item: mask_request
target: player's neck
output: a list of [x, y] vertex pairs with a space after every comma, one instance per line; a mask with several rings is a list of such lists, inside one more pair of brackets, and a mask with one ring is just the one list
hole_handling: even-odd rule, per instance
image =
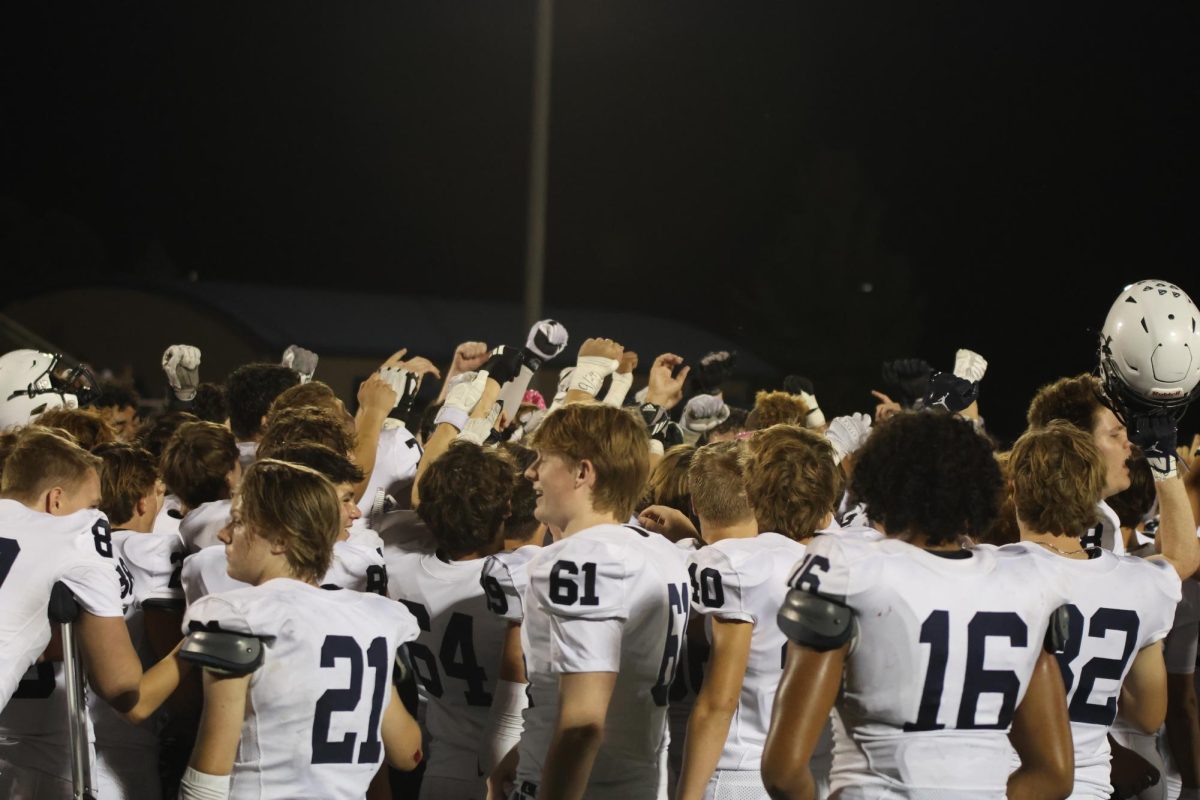
[[730, 525], [716, 525], [701, 517], [699, 521], [703, 540], [709, 544], [728, 539], [743, 539], [756, 537], [759, 533], [757, 523], [753, 517]]
[[1068, 534], [1058, 534], [1035, 531], [1029, 528], [1018, 520], [1021, 540], [1038, 544], [1057, 555], [1068, 558], [1080, 560], [1087, 560], [1089, 556], [1078, 537]]
[[610, 513], [589, 509], [575, 515], [563, 528], [562, 538], [566, 538], [586, 529], [599, 525], [622, 525], [626, 520], [616, 518]]

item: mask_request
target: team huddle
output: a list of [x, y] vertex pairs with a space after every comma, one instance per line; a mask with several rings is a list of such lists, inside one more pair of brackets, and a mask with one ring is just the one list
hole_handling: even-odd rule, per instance
[[[612, 339], [586, 339], [548, 405], [530, 381], [568, 346], [567, 328], [552, 319], [535, 324], [522, 347], [462, 343], [447, 373], [400, 350], [359, 386], [355, 414], [316, 374], [318, 355], [292, 346], [279, 364], [245, 364], [220, 384], [200, 382], [201, 350], [174, 344], [162, 356], [170, 391], [167, 406], [139, 420], [138, 398], [58, 356], [24, 349], [0, 357], [0, 790], [4, 798], [421, 798], [425, 800], [883, 798], [1200, 798], [1200, 726], [1195, 679], [1200, 622], [1200, 470], [1191, 469], [1200, 437], [1180, 448], [1177, 424], [1200, 389], [1200, 314], [1184, 291], [1164, 281], [1128, 285], [1108, 312], [1095, 371], [1043, 386], [1027, 406], [1028, 430], [1006, 451], [986, 432], [978, 400], [988, 362], [966, 349], [945, 372], [915, 358], [885, 363], [876, 411], [826, 419], [809, 380], [792, 376], [744, 410], [727, 405], [720, 390], [735, 366], [732, 353], [712, 353], [690, 366], [669, 352], [654, 359], [643, 389], [633, 394], [638, 357]], [[436, 401], [415, 409], [423, 382], [441, 380]]]

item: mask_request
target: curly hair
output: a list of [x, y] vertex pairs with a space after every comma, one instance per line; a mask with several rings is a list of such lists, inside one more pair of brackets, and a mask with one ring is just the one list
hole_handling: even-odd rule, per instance
[[1055, 420], [1043, 428], [1029, 430], [1018, 439], [1011, 452], [1009, 466], [1017, 517], [1038, 532], [1058, 534], [1077, 534], [1095, 524], [1099, 516], [1098, 507], [1106, 483], [1106, 469], [1090, 434], [1063, 420]]
[[747, 430], [762, 430], [777, 424], [804, 425], [804, 421], [810, 410], [804, 400], [798, 396], [782, 391], [760, 391], [756, 394], [755, 403], [746, 420], [745, 426]]
[[650, 472], [640, 506], [663, 505], [673, 508], [690, 517], [692, 513], [688, 473], [696, 447], [687, 443], [670, 447]]
[[526, 470], [536, 461], [537, 455], [535, 451], [514, 442], [501, 442], [496, 445], [496, 450], [508, 460], [514, 472], [514, 484], [511, 505], [511, 512], [505, 527], [505, 536], [510, 539], [525, 540], [535, 533], [541, 523], [535, 518], [536, 496], [532, 483], [525, 475]]
[[99, 385], [99, 394], [91, 403], [89, 407], [98, 409], [107, 408], [119, 409], [130, 407], [137, 409], [140, 402], [139, 396], [132, 388], [125, 385], [113, 382], [104, 382]]
[[1115, 495], [1109, 497], [1104, 500], [1118, 516], [1122, 528], [1135, 528], [1152, 508], [1156, 498], [1156, 492], [1152, 471], [1140, 448], [1134, 447], [1132, 456], [1128, 462], [1131, 483], [1129, 488]]
[[1063, 378], [1042, 387], [1036, 393], [1027, 410], [1027, 421], [1030, 428], [1044, 428], [1054, 420], [1063, 420], [1086, 432], [1092, 433], [1096, 423], [1096, 416], [1103, 406], [1100, 399], [1103, 395], [1102, 386], [1097, 378], [1087, 373], [1069, 378]]
[[353, 451], [355, 443], [354, 437], [339, 414], [327, 408], [315, 406], [300, 406], [283, 409], [269, 417], [259, 444], [258, 452], [269, 457], [272, 452], [282, 446], [310, 442], [322, 444], [340, 453], [347, 454]]
[[429, 529], [441, 552], [449, 559], [456, 560], [470, 553], [491, 553], [499, 548], [504, 522], [508, 518], [514, 483], [512, 465], [496, 451], [483, 448], [468, 442], [455, 442], [425, 470], [420, 479], [418, 488], [421, 500], [416, 512]]
[[88, 409], [54, 408], [37, 417], [36, 424], [46, 427], [62, 429], [70, 433], [78, 444], [86, 450], [91, 451], [99, 445], [117, 441], [117, 436], [112, 426], [96, 411]]
[[144, 448], [154, 456], [156, 462], [160, 460], [167, 443], [171, 438], [176, 430], [184, 423], [202, 421], [199, 417], [187, 411], [176, 410], [163, 413], [145, 420], [139, 427], [135, 442]]
[[157, 466], [153, 457], [146, 449], [137, 446], [118, 442], [100, 445], [93, 452], [105, 463], [101, 472], [101, 496], [100, 510], [106, 514], [113, 526], [119, 526], [133, 519], [138, 501], [154, 491], [157, 479]]
[[296, 579], [319, 582], [328, 571], [332, 560], [333, 546], [342, 532], [341, 504], [334, 487], [324, 476], [312, 469], [296, 464], [270, 459], [260, 459], [248, 468], [238, 491], [240, 519], [248, 526], [250, 534], [281, 545], [290, 571]]
[[208, 382], [199, 384], [191, 407], [196, 416], [202, 420], [224, 424], [229, 417], [229, 409], [226, 397], [226, 391], [223, 385]]
[[850, 487], [852, 497], [865, 503], [871, 520], [882, 523], [889, 535], [923, 534], [929, 546], [952, 543], [961, 533], [975, 538], [990, 527], [998, 512], [1003, 489], [1002, 473], [987, 441], [976, 432], [971, 422], [946, 413], [906, 412], [897, 413], [877, 426], [857, 454]]
[[834, 451], [828, 440], [816, 432], [794, 425], [775, 425], [757, 433], [747, 441], [743, 464], [744, 484], [747, 498], [757, 520], [759, 531], [780, 533], [796, 540], [802, 540], [814, 534], [837, 503], [840, 471], [834, 461]]
[[239, 367], [230, 374], [226, 382], [226, 399], [228, 404], [230, 427], [238, 441], [250, 441], [260, 434], [263, 418], [267, 415], [273, 401], [285, 390], [300, 383], [300, 375], [293, 370], [277, 364], [253, 363]]

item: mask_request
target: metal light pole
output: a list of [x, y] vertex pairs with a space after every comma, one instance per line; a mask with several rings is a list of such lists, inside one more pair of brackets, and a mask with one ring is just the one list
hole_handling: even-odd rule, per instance
[[543, 317], [543, 302], [548, 166], [551, 61], [553, 37], [553, 0], [537, 0], [535, 23], [535, 42], [530, 149], [529, 188], [524, 298], [524, 316], [526, 329]]

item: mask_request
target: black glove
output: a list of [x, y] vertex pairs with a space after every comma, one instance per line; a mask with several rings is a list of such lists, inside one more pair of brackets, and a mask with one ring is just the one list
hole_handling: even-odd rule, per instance
[[492, 350], [491, 356], [481, 369], [487, 372], [489, 376], [502, 386], [515, 378], [520, 371], [522, 364], [522, 351], [518, 349], [501, 345]]
[[1175, 417], [1159, 411], [1129, 406], [1126, 410], [1125, 420], [1129, 439], [1133, 444], [1141, 448], [1156, 480], [1164, 480], [1174, 476], [1176, 472], [1177, 423]]
[[733, 376], [737, 357], [736, 351], [713, 351], [702, 357], [698, 363], [694, 365], [689, 376], [692, 382], [694, 394], [709, 394], [714, 393], [720, 389], [721, 385]]
[[905, 407], [911, 407], [917, 400], [925, 397], [928, 392], [930, 379], [934, 371], [931, 365], [919, 358], [907, 358], [884, 362], [881, 371], [881, 377], [884, 383], [886, 393]]
[[942, 408], [952, 413], [960, 413], [977, 400], [979, 392], [979, 384], [963, 379], [949, 372], [938, 372], [933, 375], [929, 382], [929, 386], [924, 399], [924, 406], [928, 408]]

